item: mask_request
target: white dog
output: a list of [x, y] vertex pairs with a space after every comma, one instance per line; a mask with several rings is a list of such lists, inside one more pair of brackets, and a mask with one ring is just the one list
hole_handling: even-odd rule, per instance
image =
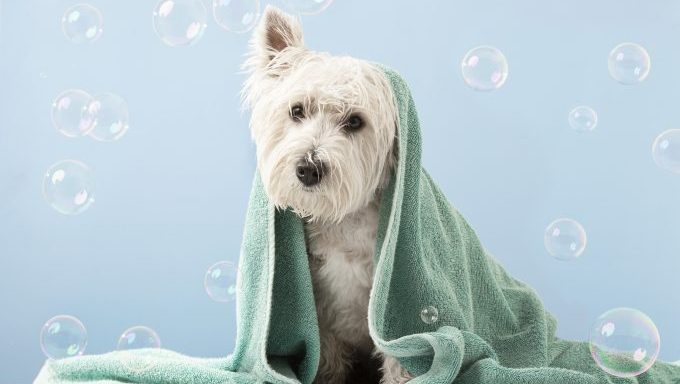
[[268, 197], [279, 208], [291, 208], [305, 220], [305, 231], [320, 330], [321, 350], [320, 365], [315, 382], [326, 384], [357, 382], [350, 375], [353, 365], [365, 359], [380, 359], [381, 383], [403, 383], [412, 378], [393, 357], [383, 356], [374, 346], [368, 331], [367, 311], [373, 276], [373, 258], [378, 221], [380, 196], [396, 163], [396, 110], [390, 85], [381, 70], [368, 62], [349, 57], [338, 57], [305, 49], [299, 20], [269, 6], [252, 40], [252, 51], [244, 66], [251, 72], [243, 90], [244, 104], [252, 110], [251, 129], [257, 148], [258, 169]]

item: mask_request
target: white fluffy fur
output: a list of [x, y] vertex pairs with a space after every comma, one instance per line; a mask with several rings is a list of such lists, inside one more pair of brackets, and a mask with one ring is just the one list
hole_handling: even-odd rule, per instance
[[[373, 257], [378, 220], [380, 193], [387, 181], [395, 163], [396, 111], [390, 86], [380, 70], [367, 62], [349, 57], [338, 57], [305, 49], [299, 20], [270, 6], [266, 10], [253, 38], [250, 55], [244, 66], [251, 73], [243, 89], [244, 104], [252, 110], [251, 132], [257, 147], [258, 168], [268, 197], [279, 208], [291, 208], [305, 220], [305, 231], [321, 338], [321, 361], [315, 382], [327, 384], [344, 383], [354, 357], [359, 351], [383, 357], [375, 348], [368, 332], [367, 309], [373, 274]], [[320, 183], [311, 187], [304, 186], [296, 176], [296, 168], [299, 161], [314, 157], [324, 162], [327, 168]], [[382, 383], [405, 383], [411, 376], [401, 367], [396, 359], [385, 356], [382, 371]], [[360, 114], [366, 125], [356, 132], [349, 132], [342, 126], [350, 114]], [[291, 107], [299, 104], [303, 106], [305, 118], [298, 122], [290, 117]]]

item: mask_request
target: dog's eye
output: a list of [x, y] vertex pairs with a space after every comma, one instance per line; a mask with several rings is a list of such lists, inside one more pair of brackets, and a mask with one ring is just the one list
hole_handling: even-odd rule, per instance
[[293, 120], [299, 121], [305, 117], [303, 107], [300, 105], [294, 105], [290, 110], [290, 115]]
[[351, 132], [356, 131], [360, 129], [364, 126], [364, 122], [362, 118], [358, 115], [351, 115], [347, 120], [344, 125], [344, 126], [347, 130]]

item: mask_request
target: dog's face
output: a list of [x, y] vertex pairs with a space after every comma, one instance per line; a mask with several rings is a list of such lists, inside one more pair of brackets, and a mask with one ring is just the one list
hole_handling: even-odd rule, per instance
[[251, 126], [252, 135], [257, 147], [258, 168], [268, 197], [279, 208], [291, 207], [297, 214], [310, 220], [331, 221], [337, 222], [347, 215], [365, 206], [374, 198], [376, 191], [386, 183], [394, 161], [394, 147], [396, 131], [396, 113], [391, 89], [381, 70], [364, 61], [348, 57], [337, 57], [310, 51], [304, 47], [299, 21], [269, 6], [253, 38], [251, 55], [245, 65], [252, 72], [243, 89], [244, 102], [252, 109]]

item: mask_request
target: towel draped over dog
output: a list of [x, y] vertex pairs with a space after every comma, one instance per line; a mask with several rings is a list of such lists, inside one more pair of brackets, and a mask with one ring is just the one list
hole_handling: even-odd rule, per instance
[[[561, 340], [555, 337], [556, 321], [546, 310], [536, 293], [525, 284], [512, 278], [483, 247], [475, 233], [461, 215], [455, 210], [421, 166], [421, 144], [419, 123], [412, 97], [404, 80], [394, 71], [381, 67], [390, 81], [398, 109], [398, 163], [388, 186], [382, 193], [379, 225], [374, 257], [375, 273], [369, 301], [368, 318], [370, 335], [377, 347], [386, 354], [396, 357], [413, 376], [411, 384], [486, 384], [555, 383], [583, 384], [612, 383], [680, 383], [680, 367], [660, 362], [640, 376], [626, 379], [609, 376], [593, 362], [586, 343]], [[319, 333], [302, 219], [289, 210], [277, 211], [267, 198], [260, 177], [256, 174], [252, 188], [246, 220], [237, 283], [237, 336], [234, 352], [225, 358], [209, 359], [190, 358], [167, 350], [138, 350], [47, 361], [35, 383], [141, 383], [236, 384], [259, 383], [313, 383], [320, 356]], [[421, 320], [421, 309], [434, 306], [438, 313], [435, 322]], [[131, 370], [130, 364], [149, 368]]]

